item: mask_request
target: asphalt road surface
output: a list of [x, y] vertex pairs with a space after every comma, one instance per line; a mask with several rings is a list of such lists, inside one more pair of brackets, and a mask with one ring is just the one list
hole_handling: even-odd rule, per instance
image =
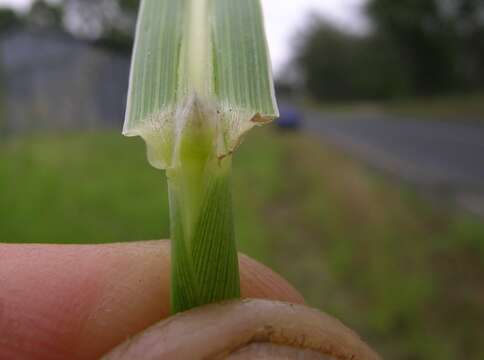
[[347, 115], [314, 112], [306, 114], [305, 125], [306, 130], [321, 137], [327, 142], [366, 162], [372, 166], [436, 194], [445, 194], [450, 196], [461, 206], [477, 214], [484, 216], [484, 122], [448, 122], [436, 120], [423, 120], [407, 118], [394, 118], [384, 115], [355, 114]]

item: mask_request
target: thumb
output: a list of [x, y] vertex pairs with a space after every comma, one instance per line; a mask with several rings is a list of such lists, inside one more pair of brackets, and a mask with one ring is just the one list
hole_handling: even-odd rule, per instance
[[117, 360], [140, 359], [150, 360], [161, 359], [219, 359], [223, 358], [236, 359], [333, 359], [378, 360], [379, 356], [360, 340], [358, 336], [337, 320], [323, 313], [305, 306], [275, 301], [247, 299], [208, 305], [179, 314], [160, 322], [144, 331], [132, 339], [125, 342], [104, 357], [104, 360]]

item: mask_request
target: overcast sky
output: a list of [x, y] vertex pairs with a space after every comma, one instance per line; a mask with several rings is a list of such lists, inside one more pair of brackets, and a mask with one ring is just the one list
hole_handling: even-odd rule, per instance
[[[361, 6], [367, 0], [262, 0], [266, 21], [266, 28], [274, 69], [277, 73], [290, 57], [295, 33], [304, 26], [305, 19], [311, 14], [320, 14], [332, 21], [342, 26], [355, 30], [363, 29], [365, 25], [361, 15]], [[31, 2], [31, 0], [0, 0], [0, 5], [7, 5], [12, 6], [20, 10], [25, 10]]]

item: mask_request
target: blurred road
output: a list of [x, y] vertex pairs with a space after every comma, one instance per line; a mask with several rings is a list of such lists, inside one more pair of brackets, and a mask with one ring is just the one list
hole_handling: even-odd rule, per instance
[[470, 122], [450, 122], [401, 118], [391, 118], [380, 114], [366, 115], [347, 115], [311, 112], [306, 114], [305, 128], [312, 133], [319, 134], [326, 141], [363, 160], [372, 166], [385, 171], [434, 193], [449, 195], [461, 206], [477, 214], [484, 216], [484, 123]]

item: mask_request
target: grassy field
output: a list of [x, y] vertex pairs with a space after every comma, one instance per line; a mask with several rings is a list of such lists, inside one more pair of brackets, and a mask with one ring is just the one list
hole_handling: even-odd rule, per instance
[[[333, 314], [358, 331], [387, 359], [428, 359], [484, 358], [484, 282], [484, 223], [458, 212], [435, 208], [421, 201], [413, 191], [400, 184], [392, 184], [351, 159], [302, 135], [277, 133], [272, 128], [254, 131], [236, 155], [234, 175], [236, 231], [240, 249], [271, 266], [286, 277], [300, 289], [310, 304]], [[161, 238], [168, 237], [168, 211], [164, 174], [147, 166], [142, 141], [123, 138], [116, 133], [85, 133], [56, 136], [41, 136], [9, 140], [0, 144], [0, 241], [15, 242], [93, 243]]]
[[387, 112], [405, 115], [417, 115], [423, 117], [428, 117], [434, 119], [440, 119], [458, 121], [462, 120], [466, 121], [473, 120], [484, 121], [484, 94], [480, 93], [464, 96], [448, 96], [432, 97], [400, 101], [389, 102], [384, 104], [384, 108]]
[[336, 112], [367, 113], [385, 113], [400, 116], [413, 116], [417, 118], [453, 121], [477, 121], [484, 122], [484, 93], [477, 93], [468, 95], [439, 96], [404, 100], [397, 100], [382, 102], [362, 102], [311, 104], [324, 111]]

